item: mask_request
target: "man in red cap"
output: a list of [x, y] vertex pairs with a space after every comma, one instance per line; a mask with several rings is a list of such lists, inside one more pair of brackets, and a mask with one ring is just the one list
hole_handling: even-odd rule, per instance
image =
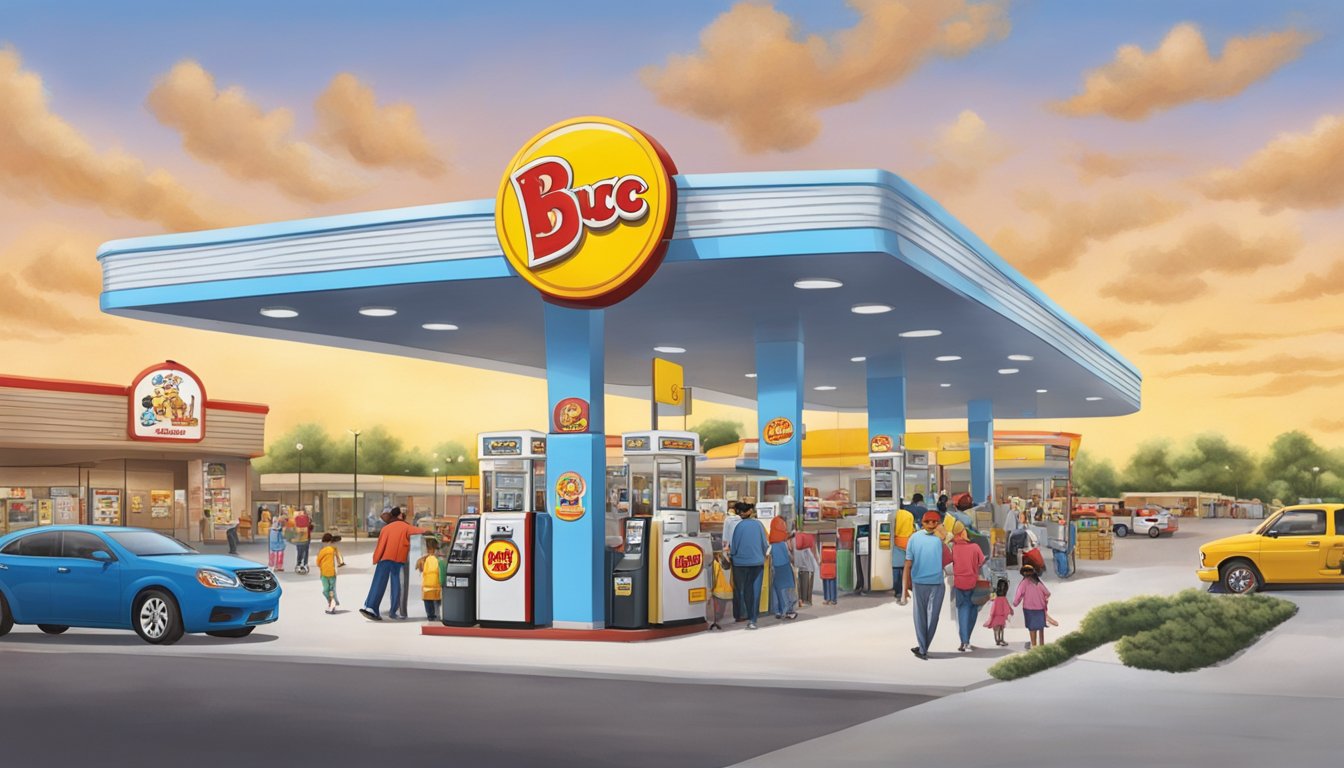
[[922, 529], [910, 537], [907, 544], [906, 563], [903, 574], [902, 600], [908, 599], [913, 585], [914, 603], [914, 621], [918, 645], [910, 650], [916, 657], [924, 660], [928, 660], [928, 650], [937, 628], [941, 608], [945, 598], [946, 588], [943, 579], [943, 568], [951, 562], [951, 553], [937, 532], [943, 518], [937, 511], [928, 511], [921, 517]]

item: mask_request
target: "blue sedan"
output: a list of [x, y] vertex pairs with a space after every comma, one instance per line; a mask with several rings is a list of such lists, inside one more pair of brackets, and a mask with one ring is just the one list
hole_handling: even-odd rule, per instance
[[163, 645], [174, 643], [187, 632], [234, 638], [246, 637], [256, 626], [277, 621], [281, 591], [272, 571], [239, 557], [202, 554], [181, 541], [147, 529], [95, 526], [52, 526], [12, 533], [0, 538], [0, 637], [8, 633], [15, 623], [37, 625], [45, 634], [60, 634], [70, 627], [133, 629], [148, 643]]

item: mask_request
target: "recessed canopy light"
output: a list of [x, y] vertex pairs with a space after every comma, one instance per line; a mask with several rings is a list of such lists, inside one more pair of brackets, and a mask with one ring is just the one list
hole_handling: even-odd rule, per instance
[[843, 283], [839, 280], [828, 278], [809, 278], [799, 280], [794, 282], [794, 287], [799, 289], [808, 290], [815, 290], [830, 289], [842, 287]]
[[757, 373], [747, 373], [746, 372], [745, 377], [753, 379], [757, 377]]
[[295, 309], [284, 307], [268, 307], [260, 310], [261, 315], [271, 318], [283, 319], [296, 317], [300, 314]]
[[941, 362], [947, 362], [958, 361], [962, 359], [960, 356], [952, 355], [943, 355], [935, 358], [936, 361]]
[[836, 390], [836, 386], [824, 385], [816, 386], [814, 388], [815, 391], [832, 391]]
[[1102, 397], [1098, 396], [1090, 396], [1085, 398], [1086, 401], [1099, 401], [1103, 399]]
[[941, 383], [938, 385], [942, 388], [949, 388], [953, 385], [949, 383]]
[[898, 333], [899, 336], [905, 338], [919, 338], [940, 336], [942, 332], [941, 330], [931, 329], [924, 329], [920, 330], [915, 330]]
[[421, 326], [424, 330], [439, 331], [451, 331], [460, 329], [457, 325], [445, 323], [426, 323]]
[[998, 369], [998, 373], [1002, 375], [1009, 375], [1018, 373], [1020, 369], [1012, 368], [1002, 368]]
[[1035, 393], [1040, 394], [1048, 393], [1048, 389], [1037, 389]]
[[883, 304], [859, 304], [851, 307], [851, 312], [863, 315], [880, 314], [892, 311], [893, 307]]
[[361, 315], [372, 317], [388, 317], [396, 315], [397, 311], [395, 308], [370, 306], [371, 307], [363, 307], [358, 310]]
[[658, 346], [653, 349], [657, 352], [668, 354], [680, 354], [686, 352], [685, 348], [670, 346]]
[[866, 356], [856, 356], [850, 358], [850, 361], [857, 363], [866, 361]]
[[1014, 354], [1006, 356], [1008, 357], [1006, 358], [1012, 361], [1017, 361], [1021, 362], [1026, 361], [1030, 361], [1035, 360], [1033, 356], [1021, 354]]

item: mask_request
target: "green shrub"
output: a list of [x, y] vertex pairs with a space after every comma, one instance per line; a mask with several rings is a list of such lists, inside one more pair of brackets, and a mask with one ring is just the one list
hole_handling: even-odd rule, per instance
[[1226, 660], [1250, 645], [1262, 635], [1295, 614], [1298, 606], [1288, 601], [1259, 594], [1240, 596], [1215, 596], [1192, 588], [1170, 596], [1147, 595], [1096, 607], [1084, 619], [1078, 631], [1065, 635], [1054, 642], [999, 661], [988, 670], [995, 679], [1010, 680], [1037, 673], [1110, 642], [1117, 642], [1117, 652], [1125, 665], [1137, 668], [1175, 672], [1195, 670]]
[[1074, 656], [1063, 647], [1062, 643], [1040, 645], [1024, 653], [1007, 657], [992, 665], [988, 672], [997, 679], [1010, 680], [1031, 675], [1062, 663]]
[[1121, 639], [1116, 646], [1119, 656], [1127, 666], [1157, 671], [1182, 672], [1203, 668], [1228, 659], [1252, 644], [1262, 635], [1297, 613], [1297, 605], [1287, 601], [1258, 594], [1245, 596], [1212, 597], [1196, 600], [1179, 600], [1162, 612], [1166, 621], [1158, 627]]

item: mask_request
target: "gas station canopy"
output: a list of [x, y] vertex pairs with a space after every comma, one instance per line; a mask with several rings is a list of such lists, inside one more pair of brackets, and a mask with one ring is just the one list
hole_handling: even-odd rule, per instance
[[[651, 356], [665, 357], [684, 365], [697, 398], [755, 407], [755, 342], [780, 327], [800, 328], [805, 350], [804, 396], [808, 408], [862, 410], [866, 407], [866, 361], [893, 361], [906, 378], [909, 418], [966, 418], [968, 401], [992, 401], [994, 418], [1052, 418], [1127, 415], [1140, 407], [1141, 376], [1135, 367], [1036, 288], [933, 200], [892, 173], [868, 170], [676, 176], [676, 224], [662, 265], [642, 289], [605, 311], [605, 376], [609, 393], [646, 397]], [[380, 352], [542, 377], [546, 376], [543, 300], [506, 260], [496, 236], [492, 199], [108, 242], [98, 251], [104, 274], [104, 312], [188, 327]], [[839, 286], [808, 290], [804, 280]], [[859, 313], [875, 304], [891, 311]]]

